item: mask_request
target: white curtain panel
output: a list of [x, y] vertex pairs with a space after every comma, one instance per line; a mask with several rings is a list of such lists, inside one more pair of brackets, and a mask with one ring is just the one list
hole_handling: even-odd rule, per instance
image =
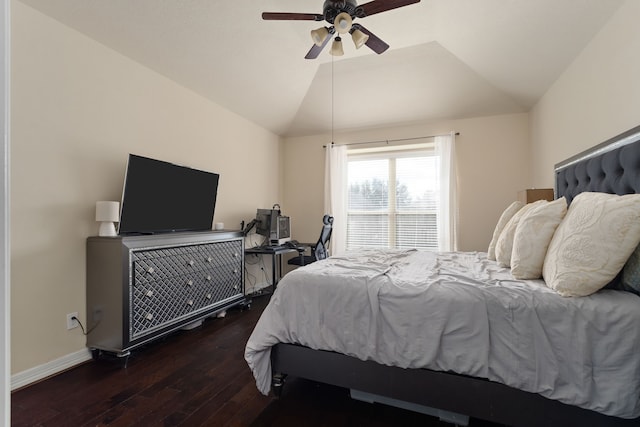
[[455, 133], [451, 132], [449, 135], [439, 136], [435, 137], [435, 145], [436, 153], [440, 160], [439, 169], [440, 197], [441, 197], [438, 215], [438, 251], [453, 251], [457, 250], [457, 224], [458, 220], [457, 197], [457, 180], [455, 156]]
[[326, 147], [325, 158], [325, 176], [324, 201], [325, 213], [333, 216], [334, 220], [332, 234], [330, 242], [330, 254], [334, 255], [342, 252], [346, 249], [347, 205], [347, 162], [346, 147], [332, 144]]

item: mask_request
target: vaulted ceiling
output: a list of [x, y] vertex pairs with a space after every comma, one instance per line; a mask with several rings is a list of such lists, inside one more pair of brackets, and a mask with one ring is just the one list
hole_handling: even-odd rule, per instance
[[332, 58], [327, 47], [316, 60], [303, 59], [312, 44], [309, 32], [322, 24], [314, 21], [262, 21], [262, 11], [279, 12], [322, 13], [323, 0], [20, 0], [23, 2], [224, 107], [283, 137], [324, 133], [332, 129], [348, 129], [442, 119], [451, 119], [528, 111], [593, 37], [624, 0], [423, 0], [419, 3], [364, 18], [358, 21], [392, 47], [379, 56], [366, 47], [359, 50], [345, 37], [345, 56]]

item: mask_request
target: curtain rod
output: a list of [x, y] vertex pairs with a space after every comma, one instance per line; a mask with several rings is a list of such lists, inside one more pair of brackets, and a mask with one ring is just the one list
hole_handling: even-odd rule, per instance
[[[434, 138], [440, 136], [447, 136], [450, 134], [442, 134], [438, 135], [432, 135], [416, 137], [408, 138], [395, 139], [389, 140], [384, 140], [370, 141], [350, 143], [338, 144], [332, 142], [331, 145], [342, 145], [346, 146], [366, 144], [380, 143], [384, 143], [388, 144], [391, 142], [398, 142], [416, 140], [428, 138]], [[455, 136], [461, 135], [460, 133], [456, 131]], [[323, 149], [327, 147], [327, 145], [323, 145]]]

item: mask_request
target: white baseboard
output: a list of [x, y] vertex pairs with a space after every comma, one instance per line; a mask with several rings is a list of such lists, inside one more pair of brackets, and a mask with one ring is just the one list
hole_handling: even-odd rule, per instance
[[84, 349], [46, 363], [26, 370], [15, 374], [11, 376], [11, 391], [15, 390], [46, 378], [76, 366], [92, 359], [91, 353], [89, 349]]
[[[89, 349], [83, 349], [46, 363], [26, 370], [12, 375], [11, 378], [11, 389], [12, 391], [36, 382], [64, 371], [92, 359], [91, 353]], [[253, 292], [256, 292], [260, 290], [272, 286], [264, 281], [254, 287]]]

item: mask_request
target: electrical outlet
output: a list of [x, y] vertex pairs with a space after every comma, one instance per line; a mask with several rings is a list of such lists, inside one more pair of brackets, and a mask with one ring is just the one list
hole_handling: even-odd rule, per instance
[[94, 323], [99, 322], [102, 320], [103, 313], [102, 308], [101, 306], [96, 306], [95, 308], [94, 306], [92, 317], [93, 315], [93, 319], [92, 319]]
[[76, 320], [78, 317], [78, 312], [75, 312], [67, 314], [67, 330], [70, 330], [78, 327], [79, 325], [78, 321]]

